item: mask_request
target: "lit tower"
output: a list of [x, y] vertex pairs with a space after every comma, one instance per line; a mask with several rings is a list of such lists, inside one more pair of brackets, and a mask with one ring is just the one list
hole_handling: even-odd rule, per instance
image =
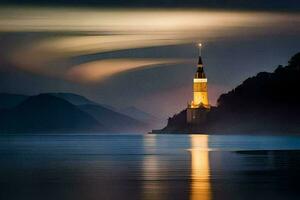
[[190, 123], [196, 123], [200, 122], [203, 117], [203, 110], [207, 110], [210, 109], [209, 100], [208, 102], [207, 83], [207, 79], [204, 72], [203, 64], [201, 54], [201, 50], [202, 44], [200, 43], [198, 44], [199, 52], [199, 57], [197, 66], [197, 70], [194, 77], [193, 82], [193, 99], [189, 105], [188, 103], [187, 116], [187, 122]]
[[193, 100], [191, 103], [191, 107], [197, 108], [202, 106], [207, 108], [211, 107], [209, 105], [207, 91], [207, 79], [204, 72], [202, 59], [201, 54], [201, 43], [198, 44], [199, 50], [199, 56], [197, 68], [197, 71], [193, 80]]

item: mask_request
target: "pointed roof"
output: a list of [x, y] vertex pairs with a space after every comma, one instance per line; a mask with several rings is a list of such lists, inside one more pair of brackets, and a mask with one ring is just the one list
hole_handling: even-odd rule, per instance
[[206, 75], [205, 75], [203, 67], [198, 67], [197, 71], [195, 75], [195, 78], [206, 78]]
[[203, 65], [202, 58], [203, 57], [199, 56], [198, 63], [198, 65]]
[[206, 74], [205, 76], [203, 65], [202, 58], [200, 55], [198, 59], [198, 64], [197, 71], [195, 75], [195, 78], [206, 78]]

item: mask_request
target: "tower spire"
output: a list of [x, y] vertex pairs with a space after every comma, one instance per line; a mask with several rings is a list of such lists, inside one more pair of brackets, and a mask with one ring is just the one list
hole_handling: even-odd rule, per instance
[[207, 83], [207, 79], [205, 75], [201, 56], [201, 50], [202, 44], [198, 43], [199, 58], [197, 66], [197, 70], [194, 77], [193, 82], [193, 99], [189, 105], [188, 103], [188, 107], [186, 113], [186, 119], [188, 124], [200, 124], [205, 121], [203, 120], [206, 118], [206, 114], [209, 109], [210, 109], [210, 105], [208, 100]]
[[203, 67], [203, 64], [201, 55], [202, 51], [201, 53], [202, 44], [200, 43], [198, 43], [198, 48], [199, 56], [198, 63], [198, 67]]
[[198, 43], [199, 57], [201, 57], [201, 50], [202, 44], [200, 43]]

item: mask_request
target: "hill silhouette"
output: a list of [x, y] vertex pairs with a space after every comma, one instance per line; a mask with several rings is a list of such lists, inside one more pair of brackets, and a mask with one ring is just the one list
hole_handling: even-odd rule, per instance
[[94, 102], [83, 96], [77, 94], [71, 93], [46, 93], [63, 99], [75, 105], [80, 109], [93, 117], [105, 127], [108, 128], [107, 131], [123, 132], [126, 131], [137, 131], [144, 130], [147, 126], [147, 122], [141, 122], [140, 120], [125, 114], [119, 113], [116, 109], [109, 105], [101, 104]]
[[71, 131], [87, 131], [100, 130], [104, 127], [95, 119], [91, 116], [81, 110], [74, 105], [65, 100], [59, 98], [48, 94], [40, 94], [40, 95], [28, 97], [26, 100], [19, 105], [11, 109], [1, 110], [0, 113], [0, 132], [41, 132], [64, 131], [64, 132]]
[[97, 103], [92, 101], [85, 97], [77, 94], [71, 93], [66, 93], [60, 92], [62, 93], [45, 93], [47, 94], [55, 96], [65, 100], [75, 105], [83, 105], [88, 104], [97, 105]]
[[106, 127], [109, 127], [111, 130], [116, 131], [133, 131], [144, 130], [147, 125], [146, 123], [143, 123], [135, 119], [120, 113], [114, 111], [100, 105], [95, 105], [85, 104], [87, 105], [83, 105], [79, 106], [79, 108], [87, 113], [88, 113], [100, 122]]
[[28, 96], [19, 94], [2, 93], [0, 93], [0, 109], [4, 109], [11, 108], [16, 106], [22, 102], [27, 98], [28, 98]]
[[187, 125], [185, 118], [185, 110], [169, 119], [168, 125], [162, 130], [168, 132], [188, 132], [199, 133], [203, 132], [208, 133], [256, 133], [260, 132], [267, 133], [300, 133], [300, 92], [299, 88], [300, 82], [300, 53], [296, 53], [290, 60], [286, 66], [278, 66], [276, 70], [272, 73], [266, 72], [259, 72], [256, 76], [246, 79], [243, 83], [227, 93], [223, 94], [219, 97], [217, 107], [213, 107], [208, 113], [204, 122], [195, 127]]
[[30, 96], [5, 93], [0, 93], [0, 133], [6, 133], [13, 132], [17, 133], [26, 132], [63, 132], [108, 132], [143, 132], [149, 129], [149, 124], [117, 111], [110, 106], [96, 103], [83, 96], [72, 93], [45, 93], [34, 96]]
[[131, 117], [140, 121], [144, 123], [154, 124], [158, 122], [160, 120], [150, 114], [143, 111], [133, 106], [128, 106], [130, 107], [126, 107], [120, 110], [119, 111], [119, 112]]

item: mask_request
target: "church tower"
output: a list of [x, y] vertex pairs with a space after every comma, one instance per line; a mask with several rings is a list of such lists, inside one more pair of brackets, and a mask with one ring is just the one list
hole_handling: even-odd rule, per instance
[[203, 111], [206, 111], [210, 109], [210, 107], [208, 99], [207, 84], [207, 79], [204, 70], [201, 54], [201, 44], [199, 44], [199, 55], [197, 67], [197, 70], [194, 77], [193, 82], [193, 99], [189, 105], [188, 103], [187, 114], [187, 122], [191, 124], [196, 124], [201, 122], [204, 116], [202, 115], [204, 115]]
[[199, 44], [199, 55], [197, 69], [195, 76], [193, 80], [193, 100], [191, 103], [191, 107], [196, 108], [198, 108], [202, 106], [206, 108], [207, 108], [211, 107], [209, 106], [207, 90], [207, 79], [204, 72], [203, 64], [201, 54], [201, 44]]

